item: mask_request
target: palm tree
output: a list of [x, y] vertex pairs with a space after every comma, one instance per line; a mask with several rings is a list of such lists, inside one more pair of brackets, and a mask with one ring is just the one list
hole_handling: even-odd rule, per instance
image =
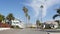
[[[57, 16], [60, 16], [60, 9], [57, 9], [57, 15], [56, 13], [53, 17], [54, 20]], [[60, 21], [59, 20], [59, 22], [60, 22]], [[58, 22], [58, 24], [59, 24], [59, 23]]]
[[40, 6], [41, 10], [41, 23], [42, 21], [42, 13], [44, 6], [42, 5]]
[[5, 18], [10, 21], [15, 19], [15, 18], [11, 12], [10, 15], [9, 13], [7, 17]]
[[0, 13], [0, 22], [4, 21], [5, 18], [3, 14], [2, 16]]
[[8, 14], [6, 18], [8, 21], [7, 23], [11, 25], [12, 22], [10, 21], [12, 20], [16, 19], [15, 18], [11, 12], [10, 14]]
[[27, 22], [28, 18], [28, 10], [24, 5], [23, 10], [25, 14], [26, 18], [27, 23], [26, 21], [27, 24], [28, 20]]
[[41, 24], [39, 20], [36, 20], [37, 29], [38, 27], [39, 29], [39, 27]]
[[23, 10], [25, 14], [29, 11], [28, 10], [24, 5]]
[[60, 16], [60, 9], [57, 9], [57, 15], [56, 13], [53, 17], [54, 20], [57, 16]]
[[30, 22], [30, 16], [28, 16], [28, 22]]

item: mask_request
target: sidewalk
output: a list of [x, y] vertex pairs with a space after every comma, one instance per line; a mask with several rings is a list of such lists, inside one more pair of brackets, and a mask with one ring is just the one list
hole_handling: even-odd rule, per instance
[[0, 31], [5, 30], [9, 30], [11, 28], [0, 28]]

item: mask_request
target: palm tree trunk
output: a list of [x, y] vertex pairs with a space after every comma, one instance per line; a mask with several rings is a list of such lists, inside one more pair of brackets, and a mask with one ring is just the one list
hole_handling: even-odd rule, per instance
[[28, 17], [26, 17], [26, 29], [28, 26]]
[[59, 27], [60, 25], [60, 19], [59, 21]]

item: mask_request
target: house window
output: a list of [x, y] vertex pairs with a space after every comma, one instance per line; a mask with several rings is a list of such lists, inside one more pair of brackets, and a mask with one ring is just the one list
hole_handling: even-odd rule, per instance
[[19, 22], [12, 22], [15, 24], [19, 24]]

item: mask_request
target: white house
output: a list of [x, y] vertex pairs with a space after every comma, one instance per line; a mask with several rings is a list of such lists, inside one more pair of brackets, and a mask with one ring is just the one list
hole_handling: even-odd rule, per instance
[[48, 21], [44, 23], [43, 28], [47, 27], [48, 26], [52, 28], [57, 28], [58, 27], [58, 23], [54, 21]]
[[22, 21], [21, 21], [17, 19], [13, 20], [11, 20], [12, 24], [11, 22], [11, 26], [17, 26], [21, 28], [24, 28], [25, 27]]

